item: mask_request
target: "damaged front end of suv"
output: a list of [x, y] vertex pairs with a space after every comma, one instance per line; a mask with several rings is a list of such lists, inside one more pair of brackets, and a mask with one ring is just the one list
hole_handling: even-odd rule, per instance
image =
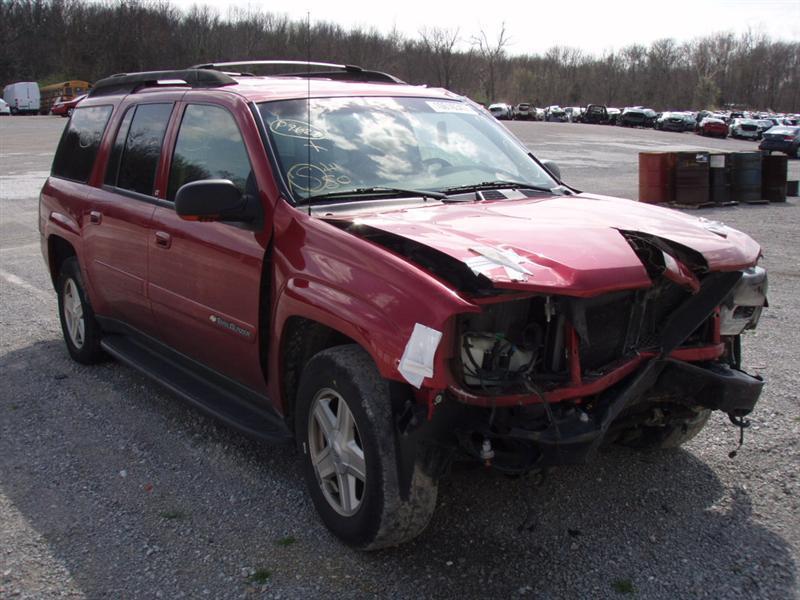
[[[761, 393], [764, 380], [741, 370], [741, 336], [746, 330], [755, 328], [767, 299], [767, 271], [756, 265], [734, 268], [711, 268], [701, 252], [649, 233], [618, 230], [646, 271], [647, 284], [596, 294], [573, 290], [525, 293], [520, 282], [531, 274], [519, 255], [496, 247], [493, 252], [476, 247], [475, 252], [487, 255], [471, 261], [476, 278], [471, 299], [481, 310], [454, 316], [448, 352], [447, 386], [443, 389], [422, 389], [417, 393], [428, 403], [409, 402], [399, 421], [400, 439], [407, 461], [426, 459], [432, 472], [445, 467], [452, 458], [465, 455], [509, 474], [520, 474], [550, 466], [585, 462], [602, 445], [614, 442], [641, 448], [675, 447], [697, 435], [715, 409], [727, 414], [733, 424], [743, 429]], [[515, 290], [491, 287], [480, 266], [504, 270]], [[706, 223], [707, 230], [728, 229], [718, 224]], [[453, 276], [442, 268], [440, 276]]]

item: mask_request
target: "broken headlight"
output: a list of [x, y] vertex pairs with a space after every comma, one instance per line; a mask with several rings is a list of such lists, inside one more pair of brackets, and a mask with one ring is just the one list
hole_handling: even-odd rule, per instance
[[767, 274], [764, 268], [756, 266], [743, 270], [743, 276], [720, 307], [720, 334], [726, 336], [736, 336], [746, 330], [755, 328], [759, 320], [763, 307], [767, 305]]

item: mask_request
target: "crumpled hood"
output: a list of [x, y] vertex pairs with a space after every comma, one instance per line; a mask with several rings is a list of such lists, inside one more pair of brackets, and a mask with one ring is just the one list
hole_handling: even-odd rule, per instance
[[[617, 290], [647, 287], [651, 282], [643, 265], [620, 231], [639, 232], [659, 237], [688, 247], [702, 254], [712, 272], [742, 269], [755, 264], [760, 254], [760, 247], [748, 236], [731, 228], [672, 210], [627, 200], [588, 194], [516, 200], [486, 201], [473, 203], [436, 205], [358, 216], [353, 223], [401, 236], [444, 253], [473, 267], [483, 261], [481, 273], [490, 279], [496, 287], [586, 296]], [[519, 267], [513, 269], [495, 262], [487, 269], [487, 253], [498, 260], [498, 251], [501, 258], [509, 259]]]

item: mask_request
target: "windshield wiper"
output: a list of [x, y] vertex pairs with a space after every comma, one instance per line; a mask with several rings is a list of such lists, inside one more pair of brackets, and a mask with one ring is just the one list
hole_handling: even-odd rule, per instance
[[319, 200], [332, 199], [348, 197], [381, 196], [387, 195], [398, 196], [418, 196], [424, 199], [430, 198], [439, 200], [446, 198], [446, 194], [439, 192], [427, 190], [417, 190], [401, 188], [378, 186], [374, 186], [335, 191], [322, 194], [313, 195], [298, 201], [296, 205], [303, 205], [313, 203]]
[[525, 189], [552, 193], [552, 189], [520, 182], [505, 180], [495, 180], [491, 181], [486, 181], [478, 183], [451, 187], [441, 190], [448, 195], [460, 192], [464, 192], [477, 191], [491, 189]]

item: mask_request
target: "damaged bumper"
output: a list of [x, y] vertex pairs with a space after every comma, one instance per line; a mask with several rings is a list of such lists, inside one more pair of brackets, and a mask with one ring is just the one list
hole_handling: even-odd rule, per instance
[[585, 462], [603, 442], [618, 417], [626, 410], [650, 396], [653, 390], [663, 394], [665, 390], [679, 386], [682, 390], [695, 389], [694, 397], [686, 401], [713, 410], [720, 410], [730, 415], [743, 416], [750, 413], [758, 400], [764, 383], [762, 379], [717, 363], [702, 367], [670, 359], [652, 361], [635, 376], [629, 384], [608, 400], [605, 409], [591, 417], [585, 412], [569, 411], [561, 417], [554, 417], [546, 429], [535, 431], [516, 426], [501, 437], [511, 440], [534, 443], [538, 451], [537, 466], [549, 466]]

